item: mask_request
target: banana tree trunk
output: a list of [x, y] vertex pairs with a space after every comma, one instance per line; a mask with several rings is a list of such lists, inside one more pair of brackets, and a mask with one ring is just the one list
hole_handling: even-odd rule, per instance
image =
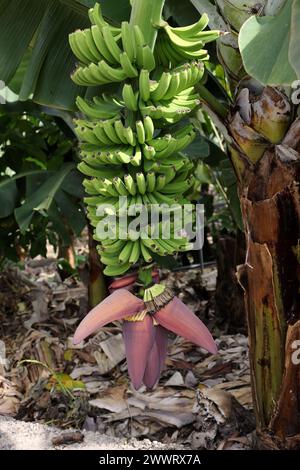
[[240, 53], [237, 34], [245, 21], [252, 15], [275, 15], [284, 4], [284, 0], [275, 1], [259, 0], [214, 0], [230, 34], [222, 36], [218, 43], [218, 56], [225, 70], [234, 97], [239, 93], [229, 116], [225, 121], [210, 96], [204, 96], [204, 100], [222, 121], [220, 128], [229, 143], [230, 155], [237, 177], [247, 245], [245, 263], [239, 270], [239, 280], [244, 290], [249, 332], [249, 347], [254, 408], [256, 416], [258, 444], [261, 448], [282, 449], [300, 449], [300, 366], [299, 362], [300, 318], [300, 196], [299, 192], [300, 166], [300, 118], [296, 118], [299, 111], [279, 89], [262, 86], [246, 74]]
[[[285, 138], [284, 146], [275, 146], [265, 152], [260, 160], [254, 165], [245, 166], [242, 180], [240, 180], [240, 198], [247, 240], [247, 251], [245, 264], [239, 271], [239, 279], [244, 289], [248, 321], [253, 398], [257, 424], [257, 434], [259, 445], [264, 448], [279, 448], [300, 449], [300, 366], [295, 359], [295, 349], [300, 338], [300, 196], [299, 188], [300, 172], [300, 157], [297, 153], [300, 137], [300, 122], [296, 121]], [[234, 164], [241, 169], [245, 162], [245, 155], [234, 152]]]

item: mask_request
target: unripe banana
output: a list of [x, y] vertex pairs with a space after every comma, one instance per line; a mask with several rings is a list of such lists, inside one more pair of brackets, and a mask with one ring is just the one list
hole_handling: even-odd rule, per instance
[[128, 240], [126, 244], [119, 254], [118, 259], [120, 263], [124, 263], [128, 262], [134, 245], [134, 242]]
[[152, 100], [157, 101], [159, 101], [164, 98], [170, 85], [170, 83], [172, 79], [172, 74], [168, 72], [163, 72], [163, 73], [160, 78], [157, 86], [154, 91], [150, 94]]
[[154, 172], [152, 171], [150, 172], [148, 172], [146, 176], [147, 192], [153, 192], [155, 190], [156, 186], [156, 177]]
[[111, 54], [117, 63], [119, 63], [120, 58], [121, 50], [117, 44], [113, 35], [112, 34], [109, 26], [104, 26], [101, 31], [106, 45]]
[[124, 129], [125, 129], [123, 125], [121, 120], [116, 120], [114, 123], [114, 127], [117, 135], [120, 140], [123, 144], [128, 144], [128, 142], [124, 134]]
[[107, 46], [104, 40], [101, 30], [98, 25], [93, 25], [91, 28], [91, 32], [95, 45], [98, 50], [100, 54], [107, 62], [111, 64], [115, 64], [116, 62], [110, 51]]
[[127, 190], [132, 196], [136, 195], [137, 190], [136, 185], [132, 176], [128, 174], [124, 176], [124, 182]]
[[121, 25], [121, 33], [123, 49], [127, 55], [131, 63], [135, 60], [136, 56], [136, 49], [135, 38], [134, 33], [132, 28], [129, 24], [128, 22], [124, 21]]
[[126, 79], [126, 74], [122, 68], [114, 68], [112, 67], [103, 60], [99, 62], [98, 66], [100, 67], [101, 71], [106, 78], [107, 79], [107, 83], [112, 82], [120, 82]]
[[113, 276], [118, 276], [125, 273], [130, 267], [130, 265], [127, 261], [127, 263], [120, 264], [119, 266], [111, 266], [111, 265], [106, 267], [103, 272], [104, 272], [105, 275], [115, 277]]
[[142, 49], [142, 61], [141, 68], [146, 69], [150, 72], [155, 69], [155, 58], [153, 53], [148, 45], [144, 45]]
[[102, 125], [103, 129], [107, 136], [113, 144], [120, 144], [121, 142], [116, 133], [113, 123], [108, 120], [104, 121], [103, 121]]
[[146, 139], [145, 131], [144, 126], [142, 121], [136, 121], [136, 127], [137, 139], [140, 144], [144, 144]]
[[142, 161], [142, 154], [140, 146], [137, 144], [135, 148], [135, 152], [134, 156], [131, 159], [131, 164], [134, 166], [140, 166]]
[[145, 101], [148, 101], [150, 97], [150, 85], [149, 70], [143, 69], [140, 71], [139, 78], [139, 90], [141, 98]]
[[125, 84], [122, 91], [122, 95], [125, 105], [129, 110], [133, 111], [137, 111], [138, 107], [138, 98], [136, 94], [135, 94], [131, 85], [132, 84]]
[[120, 60], [121, 66], [127, 78], [134, 78], [138, 76], [138, 72], [136, 68], [131, 62], [126, 52], [122, 52], [120, 55]]
[[155, 149], [151, 146], [147, 145], [143, 145], [143, 155], [148, 159], [152, 159], [154, 158], [156, 154]]
[[83, 64], [87, 64], [89, 63], [89, 59], [87, 58], [85, 54], [81, 49], [77, 43], [76, 36], [76, 32], [69, 34], [69, 42], [72, 50], [74, 54]]
[[150, 116], [144, 116], [143, 121], [144, 128], [145, 134], [145, 141], [148, 142], [153, 138], [154, 132], [154, 125], [152, 120]]
[[127, 126], [129, 127], [124, 127], [124, 135], [128, 143], [129, 144], [133, 146], [137, 145], [136, 144], [136, 138], [132, 131], [131, 127]]
[[129, 259], [129, 264], [132, 265], [136, 263], [139, 259], [140, 253], [140, 240], [137, 240], [133, 242], [133, 245]]
[[148, 249], [143, 242], [141, 239], [140, 244], [141, 253], [146, 263], [151, 263], [153, 258], [152, 257], [152, 256]]
[[127, 196], [129, 193], [125, 186], [123, 182], [119, 177], [115, 176], [113, 179], [113, 184], [117, 191], [120, 196]]
[[145, 178], [143, 173], [140, 172], [136, 174], [136, 181], [139, 193], [143, 195], [146, 193], [146, 183]]

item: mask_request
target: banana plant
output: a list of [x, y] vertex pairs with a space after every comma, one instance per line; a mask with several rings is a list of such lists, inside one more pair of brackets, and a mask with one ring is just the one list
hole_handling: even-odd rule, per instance
[[[189, 47], [188, 56], [183, 42], [190, 29], [185, 26], [205, 12], [209, 15], [211, 29], [218, 29], [225, 32], [217, 41], [217, 56], [227, 73], [226, 103], [209, 81], [195, 85], [200, 93], [197, 98], [211, 115], [227, 142], [228, 155], [236, 175], [248, 247], [245, 265], [239, 272], [240, 281], [244, 287], [248, 315], [252, 384], [258, 434], [260, 445], [270, 448], [299, 448], [299, 415], [300, 411], [299, 386], [299, 366], [293, 362], [293, 349], [299, 338], [299, 245], [300, 233], [299, 210], [299, 137], [298, 101], [294, 99], [288, 87], [299, 75], [299, 30], [296, 26], [299, 20], [299, 0], [170, 0], [153, 2], [133, 0], [131, 16], [119, 16], [118, 21], [129, 21], [131, 26], [137, 25], [143, 36], [142, 46], [148, 46], [144, 52], [139, 47], [139, 61], [152, 62], [150, 89], [144, 88], [143, 113], [135, 129], [136, 121], [113, 120], [112, 114], [117, 111], [123, 114], [125, 99], [131, 113], [140, 113], [141, 99], [136, 100], [136, 93], [140, 91], [140, 75], [142, 87], [147, 85], [147, 69], [141, 68], [137, 59], [126, 61], [131, 53], [123, 48], [122, 30], [118, 22], [99, 23], [99, 29], [105, 29], [99, 48], [109, 42], [112, 49], [98, 50], [96, 41], [85, 58], [86, 42], [92, 38], [81, 34], [80, 65], [72, 76], [79, 84], [77, 104], [90, 113], [98, 113], [100, 108], [111, 114], [96, 119], [106, 119], [112, 123], [107, 130], [114, 139], [119, 135], [131, 158], [130, 166], [141, 161], [150, 161], [156, 151], [154, 146], [143, 143], [143, 127], [154, 125], [154, 142], [160, 138], [156, 131], [165, 111], [161, 105], [145, 105], [153, 93], [162, 93], [166, 85], [157, 65], [171, 76], [170, 81], [175, 86], [179, 72], [172, 71], [180, 64], [190, 60], [196, 45]], [[0, 60], [0, 77], [12, 59], [14, 63], [8, 76], [12, 78], [18, 68], [27, 70], [24, 53], [36, 43], [36, 26], [15, 42], [8, 52], [3, 44], [11, 44], [12, 18], [16, 11], [16, 1], [1, 1], [1, 16], [5, 17], [4, 28], [0, 29], [1, 59], [5, 57], [5, 64]], [[101, 181], [101, 191], [116, 190], [115, 183], [122, 190], [136, 186], [145, 189], [143, 177], [158, 173], [154, 166], [132, 180], [121, 173], [113, 183], [112, 173], [105, 174], [106, 182]], [[41, 67], [48, 54], [43, 54], [40, 41], [41, 59], [36, 68], [34, 97], [41, 99], [39, 83], [47, 84], [45, 71], [52, 67]], [[67, 48], [67, 35], [72, 29], [89, 27], [86, 8], [85, 13], [68, 24], [63, 46]], [[170, 25], [178, 24], [179, 30], [160, 21], [160, 16], [154, 29], [151, 20], [155, 7], [161, 8], [164, 2], [164, 19], [171, 17]], [[112, 18], [127, 2], [116, 2], [102, 2], [106, 9], [106, 19]], [[94, 129], [88, 122], [94, 119], [91, 115], [78, 130], [82, 137], [94, 135]], [[115, 89], [117, 98], [113, 103], [98, 95], [106, 90], [111, 98], [110, 84], [117, 81]], [[86, 153], [101, 143], [82, 144], [83, 158], [102, 159], [104, 155], [94, 157]], [[127, 158], [123, 153], [117, 152], [113, 154], [115, 168], [130, 164], [117, 160]], [[131, 140], [135, 138], [142, 148], [140, 154], [130, 153]], [[95, 133], [106, 139], [106, 130], [98, 126]], [[81, 170], [96, 166], [84, 161]], [[65, 51], [71, 65], [75, 63], [74, 57]], [[101, 59], [95, 63], [94, 52], [101, 54]], [[63, 1], [64, 6], [80, 2]], [[215, 49], [211, 48], [212, 58], [216, 60]], [[107, 63], [102, 67], [96, 67], [101, 60]], [[132, 318], [136, 314], [130, 309], [127, 314]], [[28, 7], [34, 2], [18, 2]], [[86, 188], [92, 192], [94, 187], [87, 183]], [[114, 11], [113, 15], [109, 14], [109, 3]], [[152, 243], [147, 249], [151, 258]], [[71, 66], [59, 69], [69, 72]], [[122, 280], [117, 287], [130, 282]], [[87, 202], [91, 206], [94, 193]], [[100, 162], [111, 167], [111, 162]], [[73, 87], [72, 96], [77, 94]], [[157, 98], [159, 103], [164, 94]], [[24, 52], [19, 52], [21, 44]], [[94, 217], [92, 209], [89, 216]]]

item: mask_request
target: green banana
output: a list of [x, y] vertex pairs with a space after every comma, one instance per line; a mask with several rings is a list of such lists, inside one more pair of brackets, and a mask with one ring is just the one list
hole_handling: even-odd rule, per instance
[[148, 45], [146, 45], [142, 47], [142, 61], [141, 68], [146, 69], [150, 72], [155, 69], [155, 59], [154, 55], [152, 51]]
[[144, 126], [142, 121], [136, 121], [136, 129], [137, 139], [140, 144], [144, 144], [146, 139], [145, 130]]
[[124, 183], [120, 177], [115, 176], [113, 179], [113, 184], [115, 188], [120, 196], [127, 196], [129, 193]]
[[154, 125], [152, 120], [150, 116], [144, 116], [143, 120], [143, 124], [145, 133], [145, 141], [148, 142], [153, 138], [154, 132]]
[[133, 196], [135, 196], [137, 191], [137, 188], [133, 178], [130, 174], [128, 174], [124, 176], [124, 180], [125, 186], [128, 192]]
[[124, 263], [128, 262], [134, 245], [134, 242], [128, 240], [126, 244], [119, 254], [118, 259], [120, 263]]
[[103, 26], [101, 30], [103, 38], [107, 47], [114, 59], [115, 59], [116, 63], [119, 63], [120, 55], [122, 51], [121, 50], [117, 44], [117, 43], [113, 35], [109, 26]]
[[136, 56], [136, 47], [134, 34], [132, 28], [129, 24], [128, 22], [124, 21], [121, 24], [121, 33], [123, 49], [127, 55], [131, 63], [135, 60]]
[[121, 68], [114, 68], [112, 67], [103, 60], [99, 62], [98, 66], [100, 67], [101, 71], [103, 74], [107, 79], [107, 83], [111, 82], [119, 82], [125, 80], [125, 78], [127, 78], [125, 73], [123, 69]]
[[104, 272], [105, 275], [113, 277], [116, 276], [118, 276], [125, 273], [130, 267], [130, 266], [129, 262], [116, 266], [114, 266], [110, 265], [105, 268], [103, 272]]
[[118, 137], [114, 128], [114, 123], [108, 120], [106, 120], [102, 122], [102, 127], [105, 133], [110, 141], [115, 144], [119, 144], [122, 143]]
[[208, 25], [209, 21], [207, 14], [203, 14], [200, 19], [196, 22], [194, 24], [182, 27], [171, 27], [170, 29], [175, 33], [183, 37], [190, 37], [202, 31]]
[[140, 247], [140, 240], [135, 240], [133, 243], [132, 249], [131, 252], [129, 259], [129, 264], [132, 265], [136, 263], [139, 259], [141, 250]]
[[121, 120], [116, 120], [114, 123], [114, 127], [117, 135], [120, 140], [123, 144], [128, 144], [128, 142], [124, 134], [124, 129], [125, 129]]
[[133, 146], [137, 145], [136, 144], [136, 138], [132, 131], [131, 127], [127, 126], [129, 127], [124, 127], [124, 135], [128, 143], [129, 144]]
[[89, 117], [93, 119], [109, 119], [116, 116], [120, 108], [113, 104], [106, 103], [100, 106], [86, 100], [79, 96], [76, 99], [76, 104], [80, 111], [85, 114]]
[[154, 147], [147, 145], [143, 145], [143, 155], [148, 159], [153, 159], [156, 153]]
[[138, 76], [138, 72], [136, 68], [131, 62], [126, 52], [122, 52], [120, 55], [120, 63], [123, 70], [127, 78], [134, 78]]
[[122, 240], [115, 240], [114, 242], [108, 245], [104, 245], [106, 244], [102, 242], [103, 250], [104, 253], [110, 253], [112, 254], [120, 252], [124, 247], [127, 242], [128, 241]]
[[163, 72], [158, 82], [158, 84], [154, 91], [153, 90], [150, 94], [152, 100], [157, 101], [161, 100], [165, 95], [170, 85], [170, 83], [173, 77], [171, 73], [167, 72]]
[[122, 95], [125, 105], [129, 110], [133, 111], [137, 111], [138, 107], [138, 97], [134, 92], [131, 84], [125, 84], [122, 91]]
[[148, 249], [143, 242], [142, 238], [140, 242], [140, 247], [141, 253], [146, 263], [151, 263], [153, 259], [151, 254]]
[[105, 60], [109, 63], [113, 65], [115, 65], [116, 62], [114, 58], [106, 44], [103, 37], [101, 29], [98, 25], [93, 25], [91, 28], [91, 32], [95, 45], [103, 59]]
[[142, 154], [141, 149], [139, 145], [136, 145], [135, 149], [135, 153], [133, 157], [132, 157], [130, 161], [133, 166], [140, 166], [142, 161]]
[[139, 78], [139, 90], [142, 100], [147, 101], [149, 100], [150, 96], [150, 83], [149, 70], [143, 69], [140, 71]]
[[141, 195], [144, 195], [146, 192], [146, 184], [145, 177], [143, 173], [140, 172], [136, 174], [136, 181], [138, 190]]
[[89, 63], [89, 59], [87, 58], [85, 54], [81, 49], [77, 43], [76, 37], [76, 33], [72, 33], [70, 34], [69, 35], [69, 41], [72, 51], [77, 58], [84, 64], [88, 64]]
[[151, 171], [149, 172], [148, 172], [146, 176], [147, 192], [152, 192], [155, 190], [156, 186], [156, 179], [155, 172]]

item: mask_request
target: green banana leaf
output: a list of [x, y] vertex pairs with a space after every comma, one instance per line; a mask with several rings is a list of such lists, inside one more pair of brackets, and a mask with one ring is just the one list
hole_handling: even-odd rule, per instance
[[[58, 242], [68, 245], [73, 234], [79, 235], [86, 224], [86, 219], [82, 202], [84, 192], [82, 188], [82, 176], [77, 169], [76, 147], [74, 139], [74, 135], [61, 116], [62, 111], [54, 110], [55, 116], [51, 117], [44, 113], [44, 108], [32, 102], [23, 103], [17, 102], [0, 106], [0, 217], [0, 257], [17, 260], [15, 249], [16, 242], [33, 256], [40, 254], [45, 256], [47, 241], [56, 247]], [[24, 119], [25, 109], [27, 114]]]
[[[0, 79], [15, 92], [19, 94], [21, 100], [32, 99], [36, 102], [48, 106], [72, 111], [76, 109], [74, 102], [77, 95], [83, 95], [92, 93], [87, 88], [75, 86], [69, 76], [75, 67], [76, 59], [69, 46], [68, 39], [69, 33], [77, 29], [89, 26], [88, 9], [96, 3], [92, 0], [0, 0]], [[109, 0], [100, 1], [104, 15], [113, 22], [118, 22], [129, 17], [130, 11], [129, 1]]]
[[[60, 209], [63, 207], [62, 213], [68, 216], [73, 222], [70, 212], [71, 211], [73, 216], [76, 211], [72, 205], [70, 200], [64, 190], [64, 181], [69, 176], [71, 171], [75, 169], [75, 164], [71, 163], [65, 163], [57, 172], [44, 172], [45, 181], [39, 186], [37, 190], [33, 192], [28, 196], [23, 204], [15, 209], [15, 217], [22, 233], [25, 233], [28, 228], [33, 216], [36, 211], [46, 215], [53, 210], [53, 203], [59, 204]], [[61, 216], [60, 211], [58, 211], [59, 219]], [[81, 228], [85, 225], [83, 224]]]
[[263, 17], [253, 16], [246, 21], [240, 30], [239, 39], [239, 45], [243, 60], [245, 69], [249, 75], [255, 78], [265, 85], [291, 85], [296, 79], [300, 77], [300, 32], [299, 28], [300, 12], [300, 0], [287, 0], [279, 12], [274, 16], [265, 16]]
[[16, 184], [16, 180], [30, 176], [40, 174], [44, 172], [43, 170], [31, 170], [33, 171], [22, 172], [11, 177], [4, 177], [0, 179], [0, 198], [1, 202], [0, 209], [0, 219], [8, 216], [12, 214], [15, 208], [18, 198], [18, 190]]

